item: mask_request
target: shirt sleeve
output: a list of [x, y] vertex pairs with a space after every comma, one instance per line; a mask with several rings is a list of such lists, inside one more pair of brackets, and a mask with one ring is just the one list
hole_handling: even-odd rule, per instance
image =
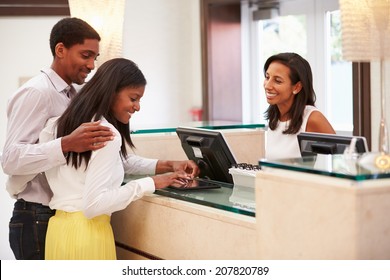
[[7, 137], [1, 160], [4, 173], [11, 175], [23, 175], [36, 174], [47, 170], [53, 167], [66, 162], [65, 158], [62, 152], [61, 143], [61, 139], [57, 139], [44, 143], [38, 143], [39, 134], [44, 127], [47, 120], [47, 106], [50, 106], [50, 100], [42, 93], [35, 89], [24, 89], [19, 95], [10, 102], [7, 111], [8, 120], [7, 131]]
[[86, 217], [91, 218], [103, 214], [109, 214], [123, 209], [128, 206], [131, 202], [136, 200], [147, 194], [153, 193], [155, 190], [153, 178], [148, 177], [132, 181], [122, 186], [124, 170], [122, 160], [119, 153], [121, 142], [120, 136], [116, 136], [114, 140], [109, 142], [105, 147], [95, 152], [88, 165], [84, 192], [83, 197], [83, 212]]
[[127, 159], [123, 160], [123, 164], [124, 168], [126, 174], [135, 175], [155, 175], [156, 170], [156, 166], [158, 161], [157, 159], [152, 159], [146, 158], [132, 154], [128, 154]]

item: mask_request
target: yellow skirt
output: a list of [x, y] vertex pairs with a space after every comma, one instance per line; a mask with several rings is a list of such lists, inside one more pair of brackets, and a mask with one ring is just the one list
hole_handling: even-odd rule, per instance
[[82, 212], [75, 212], [71, 213], [59, 210], [57, 210], [55, 216], [50, 218], [46, 237], [45, 260], [116, 260], [115, 243], [112, 228], [110, 222], [110, 216], [106, 215], [101, 215], [91, 219], [86, 218]]

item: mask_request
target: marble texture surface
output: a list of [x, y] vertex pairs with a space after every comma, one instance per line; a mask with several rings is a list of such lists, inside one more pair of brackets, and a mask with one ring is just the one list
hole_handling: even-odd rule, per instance
[[311, 174], [268, 168], [257, 174], [256, 185], [256, 210], [258, 249], [259, 247], [258, 258], [269, 259], [390, 259], [390, 220], [387, 215], [390, 211], [390, 179], [370, 180], [359, 182], [350, 180]]
[[[116, 241], [146, 253], [162, 259], [198, 260], [215, 259], [255, 259], [256, 253], [255, 242], [256, 238], [255, 223], [255, 218], [229, 212], [178, 200], [171, 198], [154, 195], [132, 203], [124, 210], [113, 214], [112, 223]], [[119, 248], [118, 258], [137, 258], [131, 253], [127, 253]]]

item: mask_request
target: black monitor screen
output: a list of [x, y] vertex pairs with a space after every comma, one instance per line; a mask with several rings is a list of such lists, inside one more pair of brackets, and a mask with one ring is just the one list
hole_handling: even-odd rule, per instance
[[199, 177], [201, 178], [233, 184], [232, 176], [229, 173], [229, 169], [237, 162], [230, 150], [228, 145], [220, 131], [197, 128], [178, 127], [176, 131], [181, 143], [183, 149], [189, 159], [194, 161], [199, 166], [200, 172]]
[[365, 137], [357, 136], [342, 136], [334, 134], [312, 133], [308, 133], [306, 132], [298, 134], [298, 140], [301, 153], [302, 156], [307, 156], [319, 154], [340, 154], [344, 153], [345, 149], [350, 146], [352, 139], [355, 138], [356, 142], [354, 146], [354, 152], [359, 153], [364, 153], [368, 151], [367, 144]]

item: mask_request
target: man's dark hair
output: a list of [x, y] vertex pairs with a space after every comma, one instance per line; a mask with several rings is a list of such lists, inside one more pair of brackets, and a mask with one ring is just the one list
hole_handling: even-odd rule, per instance
[[99, 41], [101, 40], [99, 35], [94, 28], [93, 28], [86, 22], [78, 18], [72, 17], [74, 18], [65, 18], [56, 23], [53, 27], [50, 34], [50, 47], [53, 57], [55, 56], [55, 48], [58, 43], [63, 43], [66, 48], [69, 48], [76, 44], [83, 44], [85, 39], [95, 39]]

